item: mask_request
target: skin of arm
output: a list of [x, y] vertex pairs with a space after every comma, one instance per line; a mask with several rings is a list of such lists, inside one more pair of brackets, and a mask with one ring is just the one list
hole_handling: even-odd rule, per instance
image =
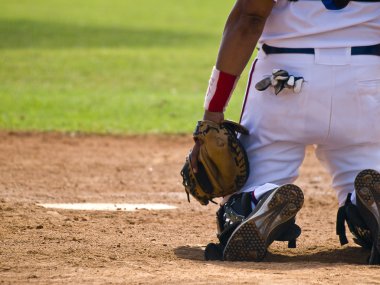
[[[224, 30], [216, 64], [217, 69], [232, 75], [240, 76], [247, 64], [255, 48], [264, 28], [266, 20], [270, 13], [275, 3], [273, 0], [237, 0], [228, 17]], [[204, 115], [204, 119], [219, 122], [225, 118], [222, 112], [213, 112], [205, 111]]]
[[270, 13], [274, 5], [273, 0], [237, 0], [228, 18], [225, 26], [221, 43], [216, 64], [217, 69], [233, 75], [240, 76], [247, 64], [263, 31], [266, 20]]
[[[228, 17], [226, 22], [218, 55], [216, 65], [217, 69], [232, 75], [240, 76], [247, 64], [255, 48], [264, 28], [266, 20], [270, 14], [274, 5], [273, 0], [237, 0]], [[210, 112], [206, 110], [202, 119], [213, 121], [219, 123], [224, 120], [224, 116], [223, 112]], [[197, 141], [190, 156], [192, 168], [197, 172], [197, 159], [199, 152], [199, 141]]]

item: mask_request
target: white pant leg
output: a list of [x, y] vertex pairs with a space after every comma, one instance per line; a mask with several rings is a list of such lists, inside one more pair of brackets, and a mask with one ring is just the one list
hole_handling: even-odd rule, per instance
[[[317, 146], [316, 152], [318, 159], [324, 164], [331, 174], [333, 179], [333, 187], [336, 191], [340, 205], [344, 204], [348, 193], [354, 192], [354, 180], [357, 174], [362, 170], [369, 168], [380, 171], [380, 61], [380, 57], [374, 56], [351, 56], [351, 63], [348, 65], [335, 67], [334, 92], [332, 96], [331, 113], [331, 121], [328, 135], [323, 143]], [[355, 203], [355, 194], [352, 199]]]
[[[287, 70], [296, 76], [304, 76], [308, 73], [309, 67], [301, 62], [287, 61], [286, 57], [282, 57], [282, 61], [277, 59], [275, 61], [265, 58], [259, 58], [254, 66], [253, 74], [249, 85], [241, 121], [244, 126], [248, 128], [250, 132], [249, 136], [241, 136], [240, 138], [248, 154], [250, 165], [250, 175], [246, 184], [242, 190], [244, 192], [251, 191], [267, 183], [271, 183], [276, 185], [280, 185], [293, 182], [298, 176], [298, 170], [304, 158], [306, 142], [304, 134], [308, 132], [306, 121], [308, 110], [309, 100], [307, 82], [299, 95], [292, 91], [284, 89], [277, 97], [272, 87], [264, 91], [257, 91], [254, 87], [257, 82], [267, 75], [270, 75], [273, 69], [279, 68]], [[327, 128], [316, 128], [324, 134], [327, 132]], [[326, 124], [329, 120], [322, 118], [322, 125]], [[314, 56], [308, 56], [310, 64]]]
[[[354, 181], [357, 174], [364, 169], [374, 169], [380, 172], [380, 142], [378, 143], [369, 144], [351, 145], [338, 147], [334, 147], [323, 145], [319, 145], [316, 150], [316, 156], [332, 175], [333, 187], [336, 191], [340, 207], [344, 204], [348, 194], [354, 192]], [[355, 202], [355, 195], [353, 198], [353, 202]]]
[[[241, 123], [250, 130], [250, 136], [241, 136], [242, 142], [246, 149], [250, 161], [251, 173], [245, 186], [242, 191], [248, 191], [268, 183], [280, 184], [292, 182], [298, 176], [298, 169], [304, 157], [305, 145], [318, 144], [317, 155], [333, 176], [333, 185], [337, 192], [339, 203], [343, 203], [348, 193], [353, 191], [353, 182], [356, 174], [364, 168], [373, 168], [379, 170], [380, 150], [380, 84], [380, 57], [372, 56], [352, 56], [347, 54], [346, 50], [334, 50], [332, 55], [328, 49], [318, 51], [318, 55], [281, 55], [259, 56], [247, 93]], [[254, 87], [256, 83], [271, 73], [273, 68], [284, 69], [296, 76], [303, 76], [306, 81], [300, 94], [296, 94], [289, 90], [284, 90], [276, 97], [271, 87], [264, 91], [258, 92]]]
[[305, 147], [304, 145], [288, 142], [277, 141], [270, 144], [259, 146], [255, 148], [251, 148], [248, 152], [250, 167], [250, 173], [248, 181], [242, 191], [243, 192], [251, 191], [259, 186], [269, 183], [277, 185], [281, 185], [294, 182], [298, 176], [298, 170], [305, 156]]

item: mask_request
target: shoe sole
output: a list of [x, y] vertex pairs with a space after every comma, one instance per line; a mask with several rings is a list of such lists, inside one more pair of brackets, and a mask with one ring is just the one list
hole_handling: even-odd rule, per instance
[[[375, 258], [374, 254], [377, 255], [380, 251], [380, 235], [379, 231], [380, 225], [380, 173], [371, 169], [367, 169], [360, 172], [357, 176], [355, 180], [355, 189], [357, 196], [361, 203], [365, 207], [365, 211], [360, 211], [365, 220], [365, 221], [371, 232], [373, 240], [373, 246], [372, 250], [371, 257]], [[377, 249], [377, 253], [376, 253], [375, 249]]]
[[250, 216], [238, 226], [229, 239], [223, 253], [223, 259], [230, 261], [261, 261], [266, 255], [268, 246], [272, 243], [275, 236], [281, 228], [282, 225], [294, 217], [301, 208], [304, 201], [303, 191], [297, 186], [292, 184], [286, 184], [273, 191], [268, 198], [264, 201], [262, 205], [258, 205]]

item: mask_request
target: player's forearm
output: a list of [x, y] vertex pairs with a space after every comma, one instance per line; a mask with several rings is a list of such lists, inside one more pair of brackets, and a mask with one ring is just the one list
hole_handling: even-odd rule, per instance
[[263, 5], [258, 10], [255, 4], [251, 4], [249, 0], [238, 1], [231, 12], [226, 24], [217, 60], [216, 67], [217, 69], [230, 74], [239, 76], [242, 72], [247, 64], [263, 31], [266, 20], [273, 6], [272, 2], [266, 3], [265, 1], [259, 5]]
[[237, 0], [235, 5], [230, 14], [225, 27], [216, 65], [212, 71], [205, 99], [204, 107], [205, 111], [205, 118], [215, 121], [219, 121], [223, 116], [220, 114], [216, 118], [208, 116], [208, 113], [222, 113], [226, 107], [237, 83], [240, 75], [247, 64], [251, 56], [264, 28], [265, 22], [273, 7], [273, 0]]
[[235, 20], [231, 23], [227, 23], [217, 59], [216, 68], [230, 74], [240, 76], [240, 75], [246, 66], [254, 50], [258, 40], [260, 37], [265, 23], [265, 19], [259, 18], [251, 18], [248, 16], [243, 16]]

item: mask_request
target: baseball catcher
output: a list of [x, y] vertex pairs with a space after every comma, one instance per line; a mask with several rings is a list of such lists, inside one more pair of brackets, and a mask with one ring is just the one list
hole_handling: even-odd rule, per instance
[[[303, 204], [303, 191], [293, 183], [298, 176], [298, 170], [305, 156], [305, 148], [312, 144], [315, 148], [316, 156], [331, 174], [339, 205], [337, 220], [337, 232], [343, 245], [348, 242], [345, 233], [345, 222], [355, 237], [355, 242], [369, 250], [369, 264], [380, 264], [380, 152], [380, 15], [380, 0], [325, 0], [317, 1], [295, 0], [236, 0], [226, 22], [216, 63], [212, 71], [204, 103], [204, 115], [194, 134], [195, 143], [182, 171], [186, 192], [204, 205], [219, 195], [224, 197], [217, 214], [218, 244], [208, 244], [205, 253], [206, 259], [239, 260], [259, 261], [264, 258], [268, 248], [274, 240], [287, 240], [292, 248], [301, 231], [295, 223], [296, 216]], [[257, 44], [259, 50], [252, 64], [240, 119], [240, 126], [224, 121], [224, 112], [240, 76], [250, 59]]]

